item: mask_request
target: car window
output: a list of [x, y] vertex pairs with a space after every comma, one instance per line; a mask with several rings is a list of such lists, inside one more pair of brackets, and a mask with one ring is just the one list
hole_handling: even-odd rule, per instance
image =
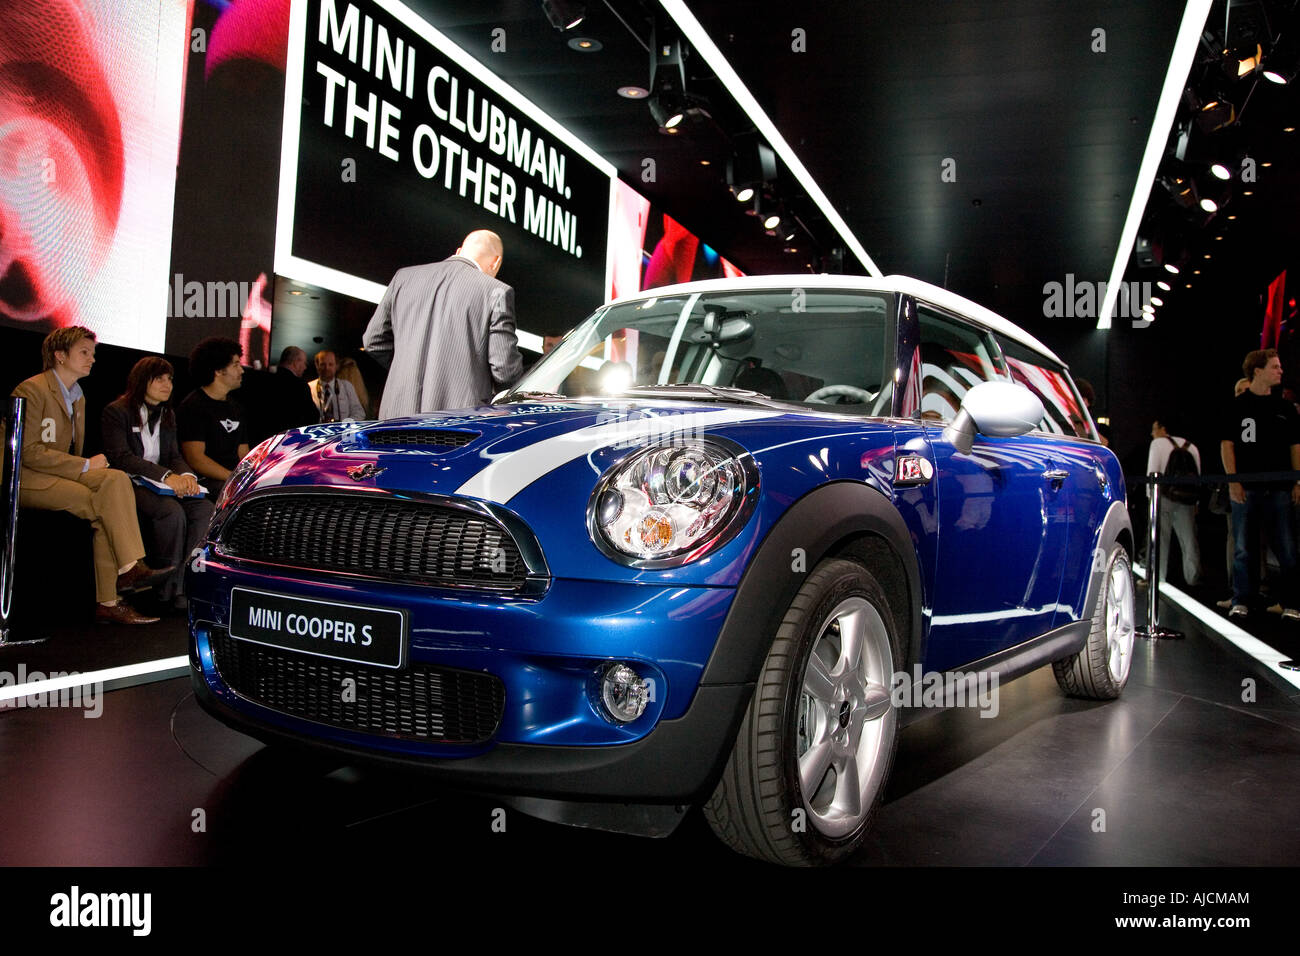
[[893, 304], [889, 294], [830, 290], [781, 289], [670, 296], [609, 305], [581, 324], [515, 387], [520, 391], [550, 391], [573, 397], [617, 394], [628, 387], [688, 383], [750, 390], [778, 400], [813, 405], [849, 406], [860, 414], [888, 413], [888, 389], [894, 361]]
[[998, 340], [1013, 380], [1029, 388], [1042, 402], [1045, 412], [1040, 428], [1047, 432], [1096, 440], [1096, 435], [1084, 405], [1064, 368], [1037, 354], [1019, 343], [1004, 336], [999, 336]]
[[903, 414], [935, 421], [951, 421], [956, 417], [965, 394], [974, 385], [1007, 377], [997, 349], [989, 333], [928, 310], [922, 305], [918, 311], [920, 335], [919, 362], [914, 359], [914, 373], [919, 375], [920, 389], [909, 389], [910, 399], [905, 399]]

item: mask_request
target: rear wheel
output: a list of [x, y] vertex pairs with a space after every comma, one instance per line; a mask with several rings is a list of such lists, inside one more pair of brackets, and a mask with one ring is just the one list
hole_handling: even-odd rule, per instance
[[1116, 544], [1109, 558], [1103, 583], [1092, 618], [1090, 634], [1083, 650], [1070, 657], [1054, 662], [1053, 671], [1059, 685], [1067, 695], [1089, 699], [1114, 699], [1119, 696], [1129, 677], [1135, 637], [1135, 595], [1130, 562], [1123, 547]]
[[880, 799], [892, 764], [897, 734], [897, 714], [890, 697], [892, 676], [901, 657], [888, 602], [874, 575], [852, 561], [833, 559], [817, 565], [791, 603], [772, 644], [723, 776], [705, 808], [705, 817], [721, 839], [740, 853], [785, 865], [815, 865], [836, 862], [850, 855], [860, 844]]

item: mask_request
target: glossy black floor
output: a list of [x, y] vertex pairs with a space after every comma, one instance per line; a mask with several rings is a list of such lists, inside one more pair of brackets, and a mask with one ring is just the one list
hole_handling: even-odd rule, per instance
[[[1188, 633], [1182, 642], [1139, 643], [1130, 682], [1121, 701], [1102, 704], [1065, 699], [1046, 668], [1002, 688], [997, 717], [983, 719], [975, 708], [937, 712], [904, 730], [888, 795], [857, 864], [865, 865], [1160, 866], [1294, 865], [1300, 853], [1300, 693], [1172, 608], [1161, 621]], [[228, 729], [198, 710], [184, 678], [108, 692], [99, 719], [86, 719], [83, 710], [13, 708], [0, 712], [0, 862], [9, 865], [255, 865], [365, 857], [383, 863], [419, 859], [507, 866], [545, 857], [574, 861], [627, 856], [643, 865], [705, 867], [720, 872], [756, 866], [721, 848], [697, 812], [665, 841], [619, 836], [543, 823], [489, 800], [442, 794], [418, 779], [344, 768], [325, 774], [271, 760], [258, 743]], [[156, 642], [161, 651], [183, 626], [176, 618], [147, 629], [103, 629], [95, 635]], [[19, 648], [0, 650], [0, 670], [35, 657]]]

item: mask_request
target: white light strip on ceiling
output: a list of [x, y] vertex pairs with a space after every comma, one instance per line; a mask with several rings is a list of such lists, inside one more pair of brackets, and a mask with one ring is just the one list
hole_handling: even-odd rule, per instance
[[1103, 301], [1097, 329], [1109, 329], [1117, 300], [1137, 234], [1165, 148], [1206, 20], [1212, 5], [1212, 0], [1188, 0], [1179, 30], [1149, 136]]
[[701, 55], [714, 74], [740, 106], [835, 229], [848, 247], [873, 277], [882, 277], [882, 273], [772, 122], [707, 33], [682, 0], [660, 0], [661, 4], [692, 45], [693, 51]]

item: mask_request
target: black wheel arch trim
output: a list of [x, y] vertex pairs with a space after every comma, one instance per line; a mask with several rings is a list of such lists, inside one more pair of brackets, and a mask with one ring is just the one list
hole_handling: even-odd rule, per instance
[[[1117, 499], [1112, 501], [1100, 526], [1093, 553], [1089, 556], [1092, 564], [1081, 620], [1091, 621], [1102, 584], [1105, 580], [1109, 569], [1109, 556], [1116, 544], [1124, 545], [1131, 562], [1135, 557], [1135, 543], [1130, 519], [1125, 502]], [[1097, 561], [1098, 549], [1105, 560]]]
[[[742, 578], [702, 678], [701, 685], [754, 683], [769, 650], [773, 637], [787, 607], [818, 562], [831, 555], [858, 559], [880, 576], [901, 638], [906, 665], [917, 659], [922, 647], [921, 579], [914, 546], [905, 523], [890, 498], [870, 484], [842, 480], [818, 487], [794, 503], [765, 537]], [[802, 570], [792, 570], [799, 559], [798, 549], [802, 549]], [[880, 558], [896, 559], [890, 568]], [[882, 544], [889, 554], [879, 552]]]

